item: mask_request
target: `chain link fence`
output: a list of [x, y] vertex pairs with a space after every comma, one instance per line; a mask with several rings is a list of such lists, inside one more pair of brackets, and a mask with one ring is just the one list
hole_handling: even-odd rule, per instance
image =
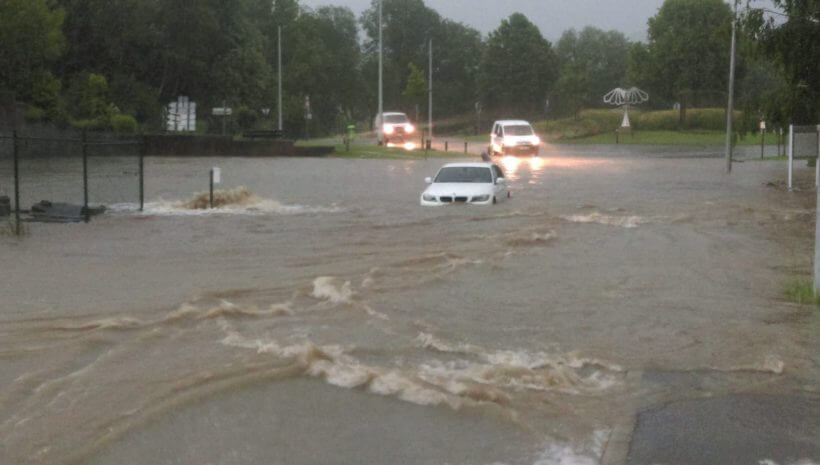
[[62, 221], [88, 221], [101, 205], [130, 205], [141, 210], [143, 202], [143, 182], [142, 169], [146, 142], [141, 138], [120, 138], [113, 134], [51, 128], [37, 128], [18, 131], [0, 131], [0, 215], [8, 214], [10, 224], [15, 234], [21, 234], [21, 220]]

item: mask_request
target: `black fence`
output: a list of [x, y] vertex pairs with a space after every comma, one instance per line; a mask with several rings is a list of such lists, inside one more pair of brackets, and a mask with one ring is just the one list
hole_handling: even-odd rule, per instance
[[[144, 204], [144, 160], [147, 144], [143, 137], [123, 139], [109, 133], [48, 129], [34, 132], [16, 131], [0, 132], [0, 215], [9, 212], [14, 235], [21, 235], [21, 214], [35, 215], [44, 208], [61, 207], [63, 212], [71, 212], [75, 219], [87, 222], [96, 211], [95, 205], [112, 204], [131, 204], [142, 211]], [[54, 220], [72, 220], [68, 213], [66, 217], [54, 216]], [[11, 211], [3, 212], [4, 207]]]

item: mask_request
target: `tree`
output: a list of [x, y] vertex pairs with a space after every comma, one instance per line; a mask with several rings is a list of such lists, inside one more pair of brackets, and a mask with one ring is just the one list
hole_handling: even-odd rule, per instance
[[782, 11], [785, 16], [785, 22], [773, 17], [766, 18], [766, 12], [760, 9], [749, 10], [745, 23], [752, 36], [760, 42], [762, 54], [775, 62], [781, 71], [787, 85], [771, 96], [768, 110], [769, 116], [783, 123], [814, 124], [820, 121], [820, 54], [820, 3], [816, 0], [773, 0], [776, 7]]
[[539, 111], [543, 102], [557, 75], [557, 63], [550, 42], [543, 38], [538, 28], [522, 14], [516, 13], [504, 20], [498, 28], [491, 33], [484, 48], [479, 69], [479, 86], [482, 99], [491, 110], [508, 115], [532, 115]]
[[732, 13], [729, 6], [721, 0], [666, 0], [655, 16], [648, 20], [648, 33], [649, 39], [645, 52], [639, 47], [632, 50], [630, 65], [639, 69], [630, 69], [630, 75], [642, 79], [638, 84], [650, 92], [654, 100], [668, 103], [681, 102], [681, 123], [685, 123], [685, 109], [691, 103], [715, 103], [724, 101], [729, 59], [729, 45]]
[[422, 99], [427, 93], [427, 82], [421, 70], [415, 65], [415, 64], [411, 63], [408, 66], [410, 72], [409, 73], [406, 86], [403, 95], [415, 104], [416, 116], [416, 120], [418, 124], [419, 112], [419, 106]]
[[578, 34], [573, 28], [563, 33], [556, 45], [556, 52], [560, 68], [559, 77], [556, 86], [556, 98], [551, 99], [559, 106], [576, 113], [582, 106], [589, 107], [601, 106], [603, 96], [614, 87], [625, 86], [626, 73], [630, 44], [622, 33], [615, 31], [605, 31], [592, 27], [587, 27]]
[[[437, 12], [427, 7], [422, 0], [383, 0], [383, 15], [384, 99], [386, 110], [399, 110], [403, 91], [406, 86], [406, 70], [409, 63], [427, 63], [428, 40], [433, 38], [436, 30], [441, 23], [441, 19]], [[374, 83], [367, 87], [372, 114], [376, 113], [376, 105], [378, 65], [378, 0], [372, 0], [371, 7], [362, 14], [360, 22], [367, 37], [364, 43], [365, 60], [363, 64], [363, 76], [367, 83]], [[442, 46], [436, 43], [436, 50]]]
[[65, 40], [61, 30], [64, 19], [64, 11], [48, 0], [0, 0], [0, 84], [0, 88], [14, 92], [17, 99], [50, 110], [59, 105], [60, 81], [51, 73], [51, 67], [64, 50]]

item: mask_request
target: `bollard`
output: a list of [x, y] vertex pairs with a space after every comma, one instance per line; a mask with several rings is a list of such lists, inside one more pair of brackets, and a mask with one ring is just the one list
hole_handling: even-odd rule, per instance
[[761, 159], [765, 158], [764, 157], [764, 152], [765, 134], [765, 130], [761, 130]]
[[432, 145], [431, 142], [432, 142], [431, 139], [427, 139], [426, 142], [426, 146], [425, 144], [426, 150], [431, 150]]
[[448, 150], [448, 141], [445, 141], [444, 150], [446, 153]]
[[214, 171], [212, 168], [210, 171], [210, 183], [209, 193], [210, 191], [209, 200], [209, 208], [213, 210], [214, 190]]
[[464, 153], [467, 154], [468, 152], [468, 143], [466, 140], [464, 143]]

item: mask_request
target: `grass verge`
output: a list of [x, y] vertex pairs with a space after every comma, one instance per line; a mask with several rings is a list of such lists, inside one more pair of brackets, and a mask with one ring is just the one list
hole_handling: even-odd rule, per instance
[[785, 284], [784, 289], [784, 295], [789, 301], [804, 305], [811, 304], [820, 307], [820, 296], [815, 295], [812, 282], [808, 280], [794, 280]]
[[478, 158], [475, 155], [452, 151], [448, 152], [433, 150], [427, 151], [419, 149], [410, 151], [400, 148], [389, 148], [375, 145], [353, 144], [348, 151], [344, 145], [335, 145], [335, 152], [329, 156], [339, 158], [364, 159], [428, 159]]
[[[620, 133], [618, 139], [620, 144], [649, 145], [725, 145], [725, 132], [703, 130], [699, 131], [639, 130], [628, 133]], [[558, 144], [616, 144], [616, 138], [615, 131], [576, 138], [563, 138], [553, 141]], [[755, 146], [760, 144], [759, 138], [749, 136], [737, 139], [736, 146]], [[775, 145], [773, 142], [765, 145]]]

